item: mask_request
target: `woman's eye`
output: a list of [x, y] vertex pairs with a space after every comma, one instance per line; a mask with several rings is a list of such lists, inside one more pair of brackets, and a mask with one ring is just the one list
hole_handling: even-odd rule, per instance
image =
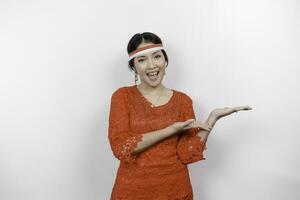
[[138, 62], [143, 62], [144, 60], [145, 59], [142, 59], [138, 60]]
[[161, 56], [160, 55], [156, 55], [155, 58], [160, 58]]

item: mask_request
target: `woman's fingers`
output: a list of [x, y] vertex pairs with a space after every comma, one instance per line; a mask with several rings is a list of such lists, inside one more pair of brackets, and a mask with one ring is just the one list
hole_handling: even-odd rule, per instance
[[209, 125], [205, 123], [201, 123], [200, 121], [193, 121], [195, 122], [191, 123], [184, 127], [184, 129], [197, 128], [203, 129], [209, 131], [211, 131], [212, 127]]
[[195, 119], [189, 119], [184, 122], [184, 126], [189, 126], [187, 125], [191, 124], [195, 122]]
[[242, 111], [247, 110], [251, 110], [253, 109], [249, 106], [237, 106], [239, 107], [235, 107], [233, 108], [234, 112]]
[[182, 122], [182, 128], [185, 129], [183, 128], [188, 128], [190, 125], [194, 123], [195, 119], [189, 119], [184, 122]]
[[217, 119], [221, 117], [223, 117], [231, 114], [235, 112], [248, 110], [252, 110], [253, 109], [249, 106], [238, 106], [236, 107], [227, 107], [214, 109], [212, 112], [213, 115], [216, 116]]

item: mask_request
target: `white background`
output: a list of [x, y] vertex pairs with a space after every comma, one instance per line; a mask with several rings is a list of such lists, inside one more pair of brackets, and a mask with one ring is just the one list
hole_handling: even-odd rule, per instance
[[300, 38], [300, 2], [296, 0], [221, 0], [191, 1], [168, 0], [163, 1], [119, 0], [102, 1], [96, 0], [74, 1], [68, 0], [36, 1], [1, 0], [0, 9], [0, 200], [109, 200], [119, 161], [113, 157], [107, 137], [109, 107], [111, 95], [118, 87], [134, 85], [134, 74], [127, 69], [127, 42], [135, 33], [149, 31], [158, 34], [163, 41], [170, 60], [164, 81], [165, 86], [184, 92], [192, 97], [197, 118], [204, 121], [211, 110], [218, 107], [246, 105], [253, 107], [253, 111], [246, 111], [231, 115], [218, 121], [207, 142], [206, 160], [189, 165], [195, 200], [265, 200], [300, 199], [299, 146], [300, 95], [299, 66]]

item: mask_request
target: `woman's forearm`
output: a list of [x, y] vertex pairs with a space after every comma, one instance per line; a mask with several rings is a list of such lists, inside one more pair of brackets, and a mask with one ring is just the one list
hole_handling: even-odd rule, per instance
[[145, 133], [143, 135], [142, 139], [138, 144], [134, 151], [136, 154], [141, 152], [145, 150], [149, 147], [154, 145], [160, 141], [164, 139], [173, 135], [175, 130], [168, 126], [168, 127], [158, 130]]
[[[179, 131], [177, 131], [173, 128], [170, 126], [167, 127], [159, 130], [148, 132], [141, 135], [143, 135], [142, 139], [137, 145], [137, 146], [134, 151], [135, 154], [139, 153], [154, 145], [160, 141], [175, 134]], [[210, 132], [202, 129], [197, 134], [201, 139], [205, 143]], [[215, 117], [214, 116], [210, 114], [210, 115], [206, 121], [211, 127], [213, 127], [216, 121]]]
[[206, 123], [208, 123], [210, 127], [213, 127], [215, 124], [217, 120], [217, 118], [212, 114], [210, 114], [206, 121]]
[[[208, 131], [201, 129], [197, 134], [198, 137], [200, 137], [200, 140], [205, 144], [210, 133], [210, 131]], [[213, 127], [217, 120], [216, 120], [215, 116], [214, 116], [211, 114], [210, 114], [205, 123], [209, 124], [210, 127]]]

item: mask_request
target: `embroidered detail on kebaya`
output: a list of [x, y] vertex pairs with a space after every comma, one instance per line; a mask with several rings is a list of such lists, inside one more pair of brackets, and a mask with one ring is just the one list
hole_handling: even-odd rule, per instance
[[120, 162], [115, 182], [111, 196], [111, 200], [134, 200], [138, 199], [149, 200], [157, 199], [176, 200], [193, 200], [193, 196], [189, 176], [187, 165], [201, 160], [205, 160], [203, 153], [206, 147], [197, 134], [197, 129], [189, 129], [160, 141], [147, 149], [137, 153], [134, 151], [143, 139], [143, 134], [152, 131], [162, 129], [177, 121], [184, 121], [188, 119], [195, 118], [192, 99], [184, 93], [173, 89], [173, 95], [170, 101], [166, 106], [156, 107], [152, 107], [137, 93], [136, 86], [120, 87], [112, 94], [110, 108], [108, 133], [109, 143], [113, 154]]

